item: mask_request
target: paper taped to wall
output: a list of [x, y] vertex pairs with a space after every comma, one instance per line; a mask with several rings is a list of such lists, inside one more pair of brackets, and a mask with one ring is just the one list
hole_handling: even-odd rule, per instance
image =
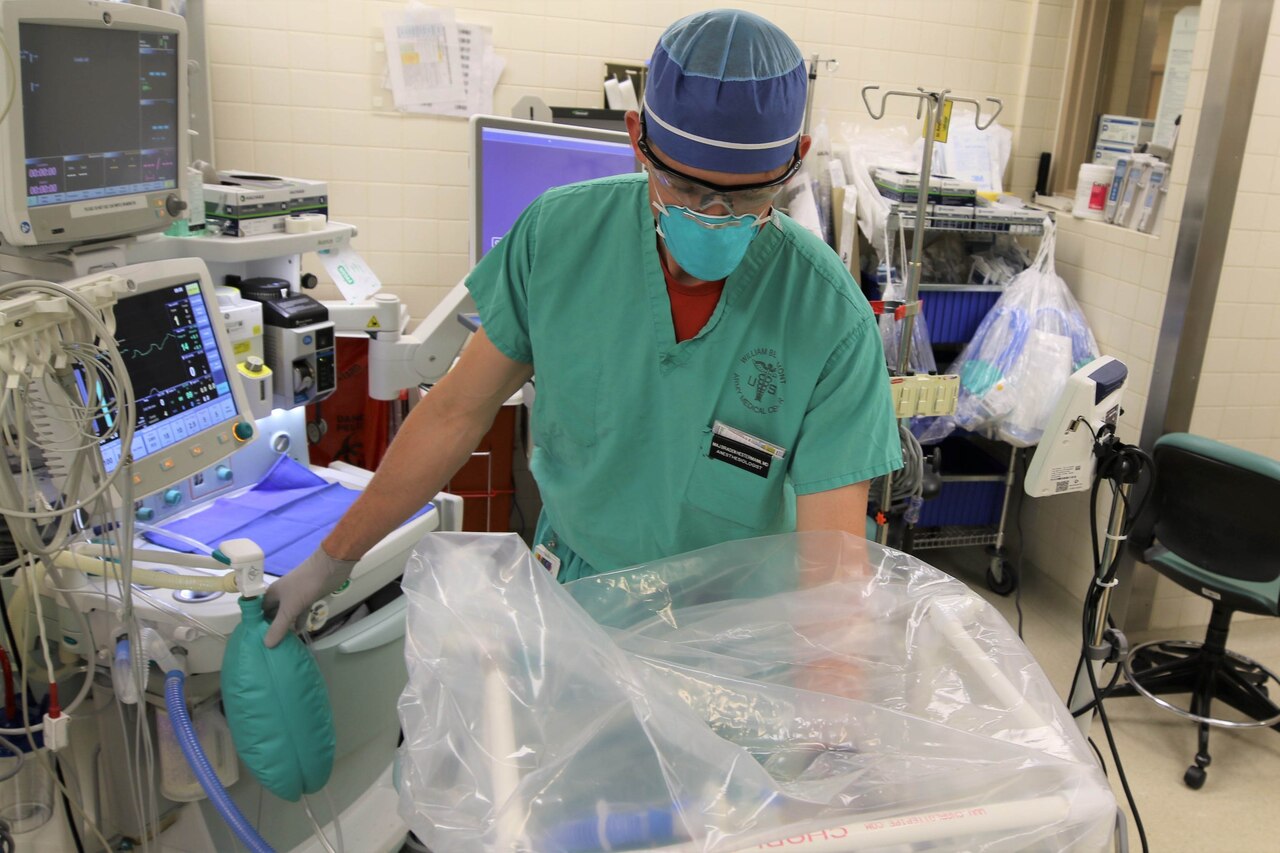
[[413, 2], [402, 12], [384, 12], [384, 29], [390, 86], [397, 108], [411, 105], [457, 101], [465, 97], [459, 53], [459, 36], [452, 9], [435, 9]]
[[464, 94], [459, 99], [403, 105], [397, 102], [397, 106], [407, 112], [458, 116], [463, 117], [479, 114], [493, 114], [493, 91], [507, 63], [494, 52], [492, 28], [476, 24], [458, 23], [456, 27], [458, 38], [458, 52]]

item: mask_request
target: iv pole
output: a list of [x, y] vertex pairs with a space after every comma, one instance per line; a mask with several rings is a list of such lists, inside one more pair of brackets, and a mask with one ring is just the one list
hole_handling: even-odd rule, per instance
[[802, 130], [802, 134], [809, 135], [816, 82], [818, 75], [818, 67], [822, 64], [831, 74], [839, 70], [839, 60], [832, 58], [822, 58], [816, 53], [811, 56], [808, 66], [808, 80], [806, 102]]
[[[975, 99], [951, 96], [950, 90], [889, 91], [881, 94], [878, 112], [871, 104], [869, 93], [879, 90], [880, 86], [865, 86], [860, 92], [870, 116], [877, 121], [884, 117], [888, 99], [895, 96], [915, 99], [917, 103], [917, 119], [924, 118], [924, 144], [917, 197], [912, 249], [906, 272], [906, 294], [902, 309], [903, 313], [898, 363], [895, 375], [908, 375], [910, 368], [911, 345], [916, 315], [920, 309], [918, 295], [921, 278], [923, 251], [934, 143], [946, 140], [952, 103], [969, 103], [975, 106], [974, 122], [979, 132], [988, 129], [1003, 110], [1002, 100], [986, 98], [995, 108], [984, 123], [982, 119], [982, 105]], [[877, 541], [883, 545], [887, 544], [889, 532], [887, 510], [892, 504], [892, 475], [885, 475], [882, 481], [881, 512], [886, 521], [878, 526]], [[886, 266], [891, 259], [885, 258]]]

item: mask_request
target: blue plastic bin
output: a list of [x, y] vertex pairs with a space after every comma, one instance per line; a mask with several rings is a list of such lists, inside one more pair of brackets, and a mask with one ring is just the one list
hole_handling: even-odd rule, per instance
[[926, 285], [922, 285], [923, 314], [926, 320], [931, 341], [935, 344], [965, 344], [972, 338], [983, 318], [994, 305], [1002, 292], [998, 287], [988, 290], [932, 290]]
[[999, 523], [1004, 498], [1006, 469], [1004, 463], [992, 457], [962, 435], [955, 435], [941, 442], [942, 466], [942, 487], [939, 494], [922, 505], [918, 527], [969, 526], [993, 526]]
[[967, 526], [994, 526], [999, 522], [1004, 494], [1004, 480], [978, 481], [949, 481], [944, 474], [942, 488], [938, 496], [925, 502], [922, 507], [918, 527]]

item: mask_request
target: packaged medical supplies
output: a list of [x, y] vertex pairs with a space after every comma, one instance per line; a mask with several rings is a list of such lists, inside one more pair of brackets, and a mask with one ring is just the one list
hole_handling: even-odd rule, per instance
[[[1070, 374], [1099, 355], [1097, 344], [1080, 308], [1054, 266], [1055, 225], [1046, 218], [1044, 236], [1032, 265], [1015, 278], [987, 315], [948, 372], [960, 374], [961, 386], [954, 422], [959, 427], [1023, 447], [1037, 444], [1061, 390]], [[940, 440], [939, 429], [931, 429], [930, 440]]]
[[1043, 672], [1002, 616], [964, 585], [911, 557], [841, 533], [809, 533], [738, 541], [560, 586], [514, 535], [434, 534], [424, 537], [406, 569], [408, 684], [399, 703], [404, 739], [399, 764], [401, 815], [421, 840], [438, 853], [497, 850], [551, 852], [644, 849], [679, 851], [805, 850], [1109, 850], [1117, 805], [1091, 751]]

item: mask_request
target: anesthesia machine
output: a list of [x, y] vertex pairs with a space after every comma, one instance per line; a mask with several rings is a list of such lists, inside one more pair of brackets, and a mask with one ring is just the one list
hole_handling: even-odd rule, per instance
[[[403, 334], [406, 312], [393, 295], [353, 305], [320, 303], [301, 294], [303, 253], [346, 250], [355, 229], [336, 223], [253, 236], [165, 236], [188, 212], [187, 32], [182, 17], [142, 7], [91, 0], [0, 1], [0, 88], [13, 94], [0, 124], [0, 427], [5, 463], [0, 469], [0, 554], [8, 696], [0, 738], [0, 817], [25, 850], [117, 849], [174, 850], [331, 850], [345, 839], [361, 850], [398, 850], [405, 836], [390, 778], [399, 731], [395, 702], [406, 680], [403, 653], [405, 603], [397, 583], [413, 545], [430, 530], [460, 528], [461, 499], [443, 494], [367, 553], [343, 587], [311, 608], [304, 637], [331, 706], [331, 770], [315, 798], [280, 797], [248, 753], [222, 687], [224, 655], [236, 638], [243, 608], [309, 553], [373, 475], [341, 462], [322, 469], [308, 464], [305, 405], [321, 400], [336, 387], [335, 334], [351, 330], [370, 337], [370, 394], [381, 400], [442, 374], [466, 336], [452, 303], [428, 318], [437, 335]], [[300, 718], [285, 704], [275, 727], [287, 734]]]

